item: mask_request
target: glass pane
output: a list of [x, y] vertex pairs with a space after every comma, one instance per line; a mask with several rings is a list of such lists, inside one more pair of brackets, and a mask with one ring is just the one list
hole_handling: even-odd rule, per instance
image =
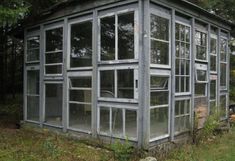
[[176, 41], [176, 46], [175, 47], [176, 53], [175, 53], [177, 58], [181, 57], [180, 56], [180, 42], [178, 41]]
[[114, 135], [123, 136], [123, 114], [122, 109], [114, 108], [112, 108], [112, 134]]
[[203, 70], [197, 70], [197, 81], [207, 81], [207, 71]]
[[155, 64], [159, 64], [168, 65], [169, 63], [169, 44], [165, 42], [155, 41], [156, 40], [151, 40], [151, 63]]
[[187, 27], [186, 25], [185, 30], [186, 38], [186, 42], [190, 43], [190, 27]]
[[227, 43], [226, 39], [221, 39], [221, 43], [220, 48], [221, 46], [220, 60], [224, 62], [228, 61], [226, 60], [227, 48]]
[[213, 38], [211, 38], [210, 41], [210, 53], [215, 55], [218, 53], [216, 52], [217, 46], [217, 40]]
[[168, 41], [169, 39], [169, 20], [165, 18], [164, 18], [151, 14], [151, 37], [158, 39], [164, 40]]
[[175, 26], [175, 38], [176, 40], [180, 40], [180, 34], [179, 36], [180, 32], [179, 34], [180, 26], [180, 24], [176, 23]]
[[226, 95], [222, 95], [221, 97], [220, 95], [220, 107], [218, 108], [220, 108], [219, 112], [220, 112], [221, 117], [226, 117], [226, 107], [227, 109], [226, 104]]
[[125, 117], [126, 124], [125, 122], [125, 129], [126, 127], [125, 131], [126, 135], [129, 139], [129, 137], [137, 138], [137, 112], [135, 111], [130, 110], [126, 110], [125, 115], [126, 119]]
[[114, 79], [114, 71], [101, 71], [100, 74], [100, 96], [103, 97], [111, 97], [111, 98], [115, 97], [115, 91], [114, 93], [115, 88]]
[[169, 77], [154, 76], [151, 76], [150, 80], [151, 82], [151, 89], [154, 90], [168, 90], [168, 81]]
[[133, 59], [134, 57], [134, 13], [126, 13], [128, 14], [123, 14], [118, 16], [118, 59]]
[[45, 57], [46, 61], [45, 64], [61, 63], [62, 63], [63, 59], [62, 61], [63, 57], [63, 53], [61, 52], [57, 53], [46, 53], [45, 55], [46, 59]]
[[220, 66], [221, 69], [220, 74], [220, 86], [226, 87], [226, 83], [227, 85], [226, 81], [227, 73], [225, 72], [227, 72], [226, 68], [227, 64], [221, 63]]
[[216, 66], [217, 62], [216, 64], [216, 58], [218, 57], [214, 56], [211, 55], [210, 58], [210, 70], [212, 71], [216, 71]]
[[91, 66], [92, 64], [92, 21], [86, 21], [88, 22], [84, 22], [77, 24], [75, 24], [71, 25], [71, 47], [70, 62], [70, 66], [71, 68], [76, 67], [82, 67]]
[[70, 101], [83, 102], [90, 103], [91, 101], [91, 91], [89, 90], [72, 90], [70, 89], [69, 95], [69, 99]]
[[117, 77], [118, 81], [117, 89], [118, 91], [118, 98], [134, 98], [134, 70], [132, 69], [130, 70], [118, 70], [117, 73], [118, 79]]
[[46, 31], [46, 52], [53, 51], [55, 51], [62, 50], [63, 46], [63, 28], [61, 28], [63, 27], [49, 30]]
[[37, 70], [33, 71], [27, 71], [27, 94], [35, 95], [39, 95], [39, 83], [40, 85], [39, 81], [40, 83], [39, 78], [39, 71]]
[[151, 109], [150, 112], [150, 138], [153, 138], [158, 137], [163, 135], [168, 134], [168, 107], [163, 107], [165, 108], [159, 108]]
[[186, 40], [185, 33], [185, 26], [181, 25], [180, 28], [180, 39], [181, 41], [185, 41]]
[[216, 80], [211, 80], [210, 85], [210, 99], [212, 100], [216, 99]]
[[39, 121], [39, 96], [27, 96], [27, 120], [38, 121]]
[[206, 96], [206, 84], [204, 83], [195, 83], [195, 95], [198, 96]]
[[69, 103], [69, 127], [70, 127], [83, 130], [90, 131], [91, 131], [91, 105], [74, 104]]
[[207, 53], [206, 48], [206, 47], [197, 46], [196, 49], [196, 59], [202, 60], [206, 60]]
[[39, 48], [40, 47], [40, 43], [39, 36], [34, 36], [36, 37], [32, 37], [27, 40], [27, 49], [29, 50], [30, 49]]
[[91, 86], [92, 80], [91, 82], [91, 77], [80, 77], [78, 78], [70, 78], [71, 87], [80, 88], [91, 88]]
[[215, 114], [216, 110], [216, 101], [210, 101], [210, 114]]
[[51, 66], [46, 66], [45, 69], [46, 74], [62, 74], [62, 65], [55, 65]]
[[63, 96], [63, 88], [62, 84], [46, 84], [45, 87], [45, 122], [49, 124], [56, 125], [62, 126], [62, 114], [63, 100], [62, 102]]
[[100, 20], [101, 26], [101, 56], [101, 60], [114, 60], [115, 58], [115, 16], [110, 16], [112, 17], [107, 17], [103, 18]]
[[39, 55], [40, 51], [39, 48], [37, 49], [31, 49], [27, 51], [27, 62], [34, 61], [39, 61], [39, 57], [40, 53]]
[[168, 97], [169, 93], [168, 91], [152, 92], [151, 90], [151, 94], [150, 98], [151, 96], [150, 106], [166, 105], [168, 104]]
[[101, 132], [109, 134], [110, 132], [110, 108], [104, 107], [100, 107], [100, 132]]
[[175, 132], [182, 132], [189, 129], [190, 127], [190, 122], [189, 122], [190, 117], [189, 113], [190, 115], [190, 100], [176, 100], [175, 103]]

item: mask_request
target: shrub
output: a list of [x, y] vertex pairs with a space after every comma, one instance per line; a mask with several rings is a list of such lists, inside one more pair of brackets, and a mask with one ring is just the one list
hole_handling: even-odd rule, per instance
[[129, 142], [127, 138], [125, 141], [121, 142], [120, 140], [116, 140], [111, 146], [112, 151], [113, 149], [115, 159], [119, 160], [120, 161], [129, 161], [131, 156], [133, 152], [133, 148]]

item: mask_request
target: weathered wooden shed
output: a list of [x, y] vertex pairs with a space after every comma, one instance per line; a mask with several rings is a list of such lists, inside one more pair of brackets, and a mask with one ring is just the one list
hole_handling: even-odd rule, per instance
[[231, 30], [235, 25], [184, 0], [70, 0], [61, 3], [42, 13], [34, 23], [26, 27], [25, 32], [24, 97], [24, 122], [37, 124], [41, 127], [49, 127], [61, 130], [63, 132], [69, 132], [107, 139], [119, 138], [123, 139], [127, 138], [143, 148], [148, 148], [157, 144], [176, 140], [178, 137], [187, 135], [193, 129], [195, 114], [199, 110], [201, 127], [205, 117], [216, 110], [221, 112], [221, 119], [227, 119], [229, 96], [229, 56], [230, 50], [228, 45]]

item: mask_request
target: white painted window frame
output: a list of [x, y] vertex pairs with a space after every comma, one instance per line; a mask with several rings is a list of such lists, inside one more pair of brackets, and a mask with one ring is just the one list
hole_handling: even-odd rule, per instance
[[[175, 92], [175, 96], [190, 95], [191, 95], [192, 87], [192, 69], [191, 71], [192, 65], [192, 49], [191, 51], [192, 47], [192, 28], [190, 24], [183, 22], [179, 20], [176, 20], [175, 23], [177, 23], [181, 25], [183, 25], [190, 28], [190, 41], [189, 46], [190, 44], [190, 48], [189, 63], [190, 61], [189, 70], [189, 92]], [[184, 78], [187, 76], [183, 75], [178, 75], [182, 77], [183, 76]], [[174, 70], [176, 69], [171, 69]], [[182, 60], [181, 58], [180, 60]], [[185, 60], [184, 58], [183, 60]], [[176, 43], [176, 40], [175, 41]], [[186, 67], [185, 68], [186, 70]], [[176, 75], [175, 76], [176, 78]]]
[[201, 27], [197, 27], [193, 30], [195, 30], [195, 35], [196, 37], [196, 32], [200, 32], [206, 34], [206, 43], [207, 43], [205, 47], [206, 47], [206, 60], [197, 59], [196, 56], [197, 58], [196, 54], [197, 56], [197, 50], [196, 49], [197, 45], [195, 41], [195, 61], [197, 62], [208, 63], [208, 31], [205, 30], [200, 28]]
[[[25, 111], [26, 117], [26, 121], [29, 122], [35, 123], [39, 124], [40, 122], [40, 91], [41, 93], [40, 84], [41, 84], [40, 81], [40, 68], [37, 64], [37, 66], [27, 66], [26, 69], [26, 80], [25, 78], [27, 86], [26, 87], [26, 93], [24, 94], [27, 94], [23, 97], [25, 97], [25, 101], [26, 101], [25, 105], [26, 113]], [[35, 121], [28, 119], [27, 110], [28, 112], [28, 103], [27, 99], [28, 101], [28, 96], [38, 97], [39, 101], [39, 106], [38, 104], [39, 108], [39, 120], [37, 121]], [[34, 95], [28, 94], [28, 87], [27, 89], [28, 85], [28, 80], [27, 82], [28, 78], [28, 71], [39, 71], [39, 93], [38, 95]]]
[[[26, 46], [26, 54], [24, 58], [25, 61], [24, 61], [27, 65], [30, 64], [36, 63], [40, 63], [40, 54], [41, 56], [40, 50], [41, 46], [40, 41], [40, 31], [35, 31], [31, 33], [27, 33], [26, 40], [26, 44], [25, 42]], [[38, 60], [33, 61], [29, 61], [27, 60], [28, 54], [28, 49], [29, 51], [28, 46], [28, 40], [35, 38], [33, 37], [38, 37], [39, 43], [39, 49], [38, 47], [39, 51], [39, 55]], [[34, 48], [30, 50], [36, 49], [38, 48]]]
[[[138, 115], [138, 110], [135, 106], [127, 105], [129, 104], [123, 105], [121, 105], [106, 103], [103, 102], [98, 104], [97, 119], [97, 124], [98, 122], [97, 129], [98, 135], [109, 136], [121, 139], [126, 139], [125, 130], [125, 122], [126, 124], [125, 115], [126, 114], [125, 112], [126, 110], [135, 111], [137, 116], [136, 117], [136, 134], [137, 138], [129, 137], [128, 136], [128, 140], [137, 141], [138, 141], [138, 130], [139, 126]], [[122, 110], [123, 128], [123, 132], [122, 136], [118, 135], [113, 135], [112, 130], [112, 109], [114, 108], [120, 109]], [[109, 109], [109, 133], [101, 132], [100, 129], [100, 111], [101, 107], [104, 107]]]
[[[220, 68], [220, 75], [221, 73], [221, 64], [225, 64], [226, 65], [226, 86], [223, 86], [219, 85], [219, 89], [222, 90], [227, 90], [228, 88], [228, 77], [229, 73], [227, 73], [229, 71], [228, 62], [229, 61], [228, 58], [229, 51], [227, 50], [229, 50], [228, 43], [228, 38], [224, 36], [220, 36], [220, 39], [224, 39], [225, 40], [227, 44], [226, 47], [226, 52], [225, 50], [226, 54], [225, 52], [226, 56], [226, 61], [221, 61], [221, 58], [219, 61], [220, 66], [219, 64]], [[221, 51], [219, 53], [221, 56]], [[220, 80], [220, 77], [219, 78]]]
[[[54, 51], [46, 51], [46, 32], [50, 30], [61, 28], [62, 28], [63, 31], [62, 36], [63, 34], [62, 40], [63, 43], [64, 36], [64, 28], [63, 21], [62, 23], [53, 25], [46, 27], [44, 27], [44, 47], [43, 56], [44, 62], [43, 60], [44, 64], [44, 76], [47, 77], [54, 77], [63, 76], [64, 60], [64, 54], [63, 50], [64, 46], [63, 47], [64, 42], [63, 44], [62, 42], [62, 50]], [[50, 54], [51, 53], [62, 53], [62, 62], [60, 63], [56, 63], [46, 64], [46, 54]], [[61, 73], [53, 74], [47, 74], [46, 71], [46, 67], [49, 66], [61, 66]]]
[[[124, 63], [129, 63], [138, 62], [138, 56], [139, 38], [139, 26], [138, 28], [139, 22], [138, 9], [135, 5], [131, 5], [128, 9], [127, 7], [118, 8], [114, 10], [103, 11], [99, 12], [98, 19], [98, 59], [98, 64], [107, 64]], [[134, 57], [133, 59], [129, 59], [119, 60], [118, 57], [118, 19], [118, 15], [127, 13], [131, 13], [129, 12], [134, 12]], [[110, 17], [111, 16], [115, 16], [115, 59], [113, 60], [104, 60], [106, 61], [101, 60], [101, 27], [100, 23], [101, 19], [106, 17]]]
[[[152, 69], [151, 71], [150, 69], [150, 78], [151, 76], [168, 77], [168, 104], [166, 105], [161, 105], [149, 107], [149, 113], [150, 113], [152, 109], [161, 108], [168, 108], [168, 133], [164, 135], [153, 138], [149, 138], [149, 142], [153, 142], [157, 140], [162, 140], [160, 139], [168, 138], [170, 135], [170, 130], [171, 132], [170, 127], [171, 129], [170, 125], [171, 121], [170, 122], [171, 118], [171, 72], [167, 70], [156, 70]], [[149, 92], [151, 93], [151, 87]], [[150, 127], [149, 129], [149, 135], [150, 133]], [[149, 101], [151, 101], [151, 96], [150, 99]], [[152, 84], [150, 83], [149, 83], [150, 85]], [[150, 119], [149, 117], [148, 119]], [[150, 123], [150, 120], [149, 121]]]
[[[110, 66], [104, 67], [106, 66], [100, 67], [98, 69], [98, 100], [101, 101], [108, 101], [117, 102], [134, 103], [138, 103], [138, 66], [134, 65], [133, 66], [125, 65], [119, 65], [117, 66], [112, 66], [112, 68], [108, 67]], [[134, 85], [133, 89], [134, 94], [134, 98], [118, 98], [117, 95], [117, 71], [120, 70], [133, 70], [134, 78], [133, 77], [134, 83], [133, 81]], [[103, 71], [114, 71], [114, 86], [115, 88], [114, 93], [115, 97], [114, 98], [102, 97], [100, 95], [100, 88], [101, 83], [100, 78], [100, 72], [102, 72]]]
[[[208, 43], [211, 43], [211, 39], [215, 39], [216, 41], [216, 54], [214, 54], [210, 53], [210, 59], [212, 55], [213, 56], [216, 58], [216, 67], [215, 71], [211, 70], [211, 67], [210, 69], [210, 73], [213, 74], [217, 74], [217, 68], [218, 64], [217, 59], [218, 55], [217, 57], [218, 51], [218, 44], [217, 46], [218, 42], [218, 36], [216, 34], [212, 34], [211, 32], [210, 37], [210, 41], [209, 39], [210, 42]], [[211, 49], [211, 46], [210, 47]], [[211, 62], [211, 59], [210, 60]]]
[[[69, 94], [70, 89], [74, 89], [79, 90], [79, 89], [84, 90], [90, 90], [92, 93], [93, 88], [92, 87], [92, 72], [87, 71], [83, 71], [81, 72], [70, 72], [68, 73], [67, 82], [68, 91], [67, 102], [67, 120], [68, 118], [67, 125], [68, 129], [74, 131], [81, 132], [89, 134], [91, 134], [92, 130], [91, 128], [91, 131], [88, 131], [83, 129], [70, 127], [69, 124], [69, 117], [70, 105], [69, 105], [70, 103], [85, 104], [91, 105], [91, 109], [92, 111], [94, 107], [92, 107], [92, 99], [90, 103], [84, 102], [70, 101]], [[90, 77], [91, 79], [91, 88], [79, 88], [81, 87], [76, 88], [70, 87], [70, 79], [73, 78], [81, 78], [84, 77]], [[92, 128], [92, 123], [91, 125]], [[90, 121], [92, 122], [92, 120]]]
[[[153, 9], [155, 8], [150, 8], [150, 13], [149, 17], [151, 17], [152, 14], [157, 16], [163, 18], [167, 19], [169, 22], [169, 27], [168, 31], [169, 35], [167, 36], [169, 36], [169, 40], [167, 41], [159, 39], [153, 38], [151, 37], [151, 33], [150, 33], [149, 38], [150, 57], [149, 63], [150, 65], [150, 67], [157, 68], [167, 69], [171, 69], [171, 24], [172, 26], [171, 21], [171, 14], [169, 13], [164, 12], [159, 10]], [[156, 41], [165, 42], [163, 43], [168, 43], [169, 48], [168, 55], [168, 63], [167, 65], [159, 64], [152, 64], [151, 61], [151, 42], [152, 40]], [[149, 31], [151, 32], [151, 28], [149, 28]], [[151, 18], [150, 21], [149, 23], [151, 23]], [[150, 25], [149, 25], [150, 27], [152, 26]]]
[[[71, 47], [71, 26], [75, 24], [79, 24], [84, 22], [88, 22], [91, 21], [92, 25], [93, 28], [93, 15], [89, 15], [85, 16], [82, 16], [69, 20], [68, 25], [68, 35], [67, 46], [68, 44], [67, 51], [67, 69], [71, 71], [78, 70], [92, 70], [92, 66], [93, 66], [91, 62], [91, 66], [83, 67], [71, 67], [70, 64], [71, 59], [70, 61]], [[92, 48], [93, 46], [93, 37], [92, 39]], [[93, 36], [94, 32], [93, 34], [93, 30], [92, 28], [92, 33], [91, 33]], [[92, 50], [94, 50], [93, 47]], [[92, 53], [93, 55], [93, 52]]]

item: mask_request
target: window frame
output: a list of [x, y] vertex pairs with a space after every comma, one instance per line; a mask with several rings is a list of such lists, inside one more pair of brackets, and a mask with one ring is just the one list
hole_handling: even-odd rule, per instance
[[[181, 20], [177, 20], [176, 19], [175, 24], [177, 23], [181, 25], [183, 25], [190, 28], [190, 38], [189, 42], [190, 40], [189, 46], [190, 44], [189, 63], [190, 61], [189, 68], [189, 92], [175, 92], [175, 96], [180, 96], [184, 95], [186, 96], [191, 94], [192, 92], [192, 69], [191, 71], [192, 67], [192, 47], [193, 49], [192, 42], [192, 26], [189, 24], [185, 22], [179, 21]], [[184, 75], [178, 75], [178, 76], [186, 78], [186, 76]], [[176, 73], [175, 75], [175, 81], [176, 79]], [[175, 40], [174, 44], [176, 42], [176, 38]], [[183, 58], [179, 59], [179, 60], [183, 60], [181, 59]], [[174, 70], [177, 68], [172, 69]], [[175, 49], [174, 53], [176, 51]], [[182, 59], [185, 60], [187, 59]], [[185, 68], [186, 70], [186, 67]]]
[[[219, 53], [220, 54], [219, 57], [220, 58], [219, 60], [219, 64], [220, 70], [219, 68], [220, 73], [219, 77], [220, 81], [219, 88], [221, 90], [228, 90], [228, 77], [229, 73], [227, 73], [229, 71], [228, 68], [229, 59], [228, 61], [229, 50], [228, 52], [229, 48], [228, 43], [228, 38], [225, 36], [220, 36], [220, 40], [223, 39], [226, 41], [226, 52], [225, 50], [226, 54], [225, 52], [226, 56], [226, 61], [221, 61], [221, 47]], [[221, 86], [221, 64], [222, 64], [226, 65], [226, 83], [225, 81], [226, 85], [225, 86]], [[221, 40], [219, 45], [221, 46]]]
[[[64, 34], [65, 30], [64, 29], [64, 25], [62, 24], [58, 24], [50, 26], [44, 28], [43, 33], [44, 31], [44, 43], [43, 60], [44, 76], [47, 77], [58, 77], [63, 76], [64, 72], [63, 67], [64, 69], [64, 42], [63, 44], [64, 40]], [[46, 51], [46, 32], [50, 30], [58, 29], [61, 28], [62, 28], [63, 33], [62, 34], [62, 50], [54, 51]], [[62, 62], [60, 63], [54, 63], [46, 64], [46, 54], [51, 54], [54, 53], [61, 53], [62, 55]], [[49, 66], [61, 66], [61, 73], [51, 74], [47, 74], [46, 71], [46, 67], [48, 67]]]
[[[216, 41], [216, 54], [211, 54], [213, 53], [209, 52], [210, 57], [209, 55], [210, 63], [210, 73], [215, 74], [217, 74], [218, 61], [217, 57], [218, 59], [218, 36], [216, 34], [210, 33], [210, 40], [209, 40], [211, 44], [211, 40], [211, 39], [215, 39]], [[216, 66], [215, 71], [211, 70], [211, 56], [214, 56], [216, 59]], [[210, 52], [211, 50], [211, 45], [210, 46]]]
[[82, 16], [69, 20], [68, 25], [68, 35], [67, 46], [68, 44], [67, 51], [67, 69], [71, 71], [78, 70], [91, 70], [93, 67], [93, 57], [90, 59], [92, 59], [91, 66], [83, 67], [72, 67], [70, 66], [71, 58], [70, 59], [71, 51], [71, 29], [72, 25], [77, 24], [84, 23], [82, 22], [87, 22], [91, 21], [92, 23], [92, 41], [91, 39], [92, 43], [92, 56], [94, 53], [93, 45], [94, 40], [93, 42], [94, 37], [93, 30], [94, 26], [93, 25], [93, 17], [92, 15], [88, 15], [86, 16]]
[[[138, 70], [138, 66], [135, 65], [131, 66], [127, 66], [121, 65], [123, 66], [117, 65], [119, 66], [113, 66], [112, 68], [108, 67], [99, 67], [98, 70], [98, 100], [101, 101], [108, 101], [117, 102], [134, 103], [138, 103]], [[117, 95], [117, 82], [118, 84], [117, 71], [119, 70], [133, 70], [133, 77], [134, 75], [133, 82], [133, 90], [134, 98], [118, 98]], [[103, 71], [114, 71], [114, 96], [113, 98], [109, 97], [102, 97], [100, 96], [101, 86], [100, 76], [100, 72], [102, 72]]]
[[[128, 137], [128, 139], [134, 141], [138, 141], [139, 136], [138, 135], [139, 127], [138, 114], [139, 112], [135, 105], [130, 105], [124, 104], [126, 105], [121, 105], [109, 103], [101, 102], [102, 103], [98, 103], [97, 106], [98, 110], [97, 111], [97, 131], [98, 135], [105, 136], [109, 136], [121, 139], [126, 139], [125, 131], [126, 125], [126, 119], [125, 121], [126, 115], [126, 110], [135, 111], [136, 113], [136, 138], [132, 137]], [[112, 132], [112, 110], [113, 108], [117, 109], [121, 109], [122, 111], [122, 124], [123, 132], [122, 136], [116, 135], [115, 136]], [[109, 109], [109, 133], [101, 132], [100, 129], [100, 111], [101, 107], [105, 107]]]
[[[191, 121], [193, 116], [192, 115], [192, 109], [193, 111], [192, 106], [192, 100], [191, 96], [187, 96], [189, 97], [177, 97], [175, 98], [175, 102], [178, 101], [184, 101], [189, 100], [189, 112], [188, 114], [184, 114], [178, 115], [176, 117], [175, 112], [174, 110], [174, 119], [173, 117], [174, 121], [174, 128], [175, 126], [175, 118], [183, 117], [188, 116], [189, 116], [189, 122], [191, 125], [192, 121]], [[190, 129], [178, 132], [175, 131], [175, 127], [174, 130], [174, 135], [176, 136], [183, 133], [190, 131]], [[175, 106], [174, 109], [175, 111]]]
[[196, 32], [200, 32], [201, 33], [206, 34], [206, 43], [207, 43], [205, 47], [206, 47], [206, 60], [198, 59], [197, 58], [197, 48], [196, 50], [197, 45], [195, 41], [195, 60], [194, 61], [198, 62], [202, 63], [200, 62], [204, 63], [208, 63], [208, 54], [209, 56], [208, 51], [208, 39], [209, 35], [207, 30], [203, 29], [199, 28], [201, 27], [197, 27], [193, 30], [195, 30], [195, 35], [196, 37]]
[[[171, 18], [172, 17], [170, 13], [166, 13], [162, 11], [159, 10], [159, 11], [153, 8], [152, 9], [151, 7], [149, 16], [150, 18], [152, 14], [159, 17], [167, 19], [169, 22], [169, 27], [168, 31], [169, 33], [168, 37], [169, 35], [169, 39], [168, 41], [154, 38], [151, 37], [151, 25], [149, 25], [149, 29], [150, 33], [149, 38], [149, 46], [150, 52], [149, 50], [150, 57], [149, 61], [150, 67], [157, 68], [167, 69], [171, 69], [172, 60], [171, 59], [171, 55], [172, 55], [171, 51], [171, 47], [172, 43], [171, 38], [172, 37], [171, 34], [172, 31], [171, 30], [172, 25]], [[151, 42], [152, 40], [160, 42], [168, 43], [169, 50], [168, 53], [168, 63], [167, 65], [163, 64], [155, 64], [151, 63]], [[151, 24], [151, 18], [149, 23]]]
[[[102, 11], [104, 12], [99, 12], [98, 17], [98, 64], [110, 64], [125, 63], [129, 63], [138, 62], [138, 57], [139, 37], [139, 32], [137, 32], [138, 28], [139, 20], [138, 12], [138, 8], [134, 5], [129, 5], [129, 8], [127, 8], [128, 6], [120, 8], [118, 8], [114, 10]], [[134, 14], [134, 58], [132, 59], [118, 59], [118, 19], [118, 15], [127, 14], [125, 13], [130, 13], [133, 12]], [[115, 17], [115, 56], [114, 60], [101, 60], [101, 19], [106, 17], [110, 17], [113, 16]]]
[[[92, 129], [89, 131], [90, 130], [85, 130], [80, 128], [76, 128], [69, 126], [69, 121], [70, 117], [69, 119], [70, 113], [69, 115], [70, 107], [70, 103], [81, 104], [87, 104], [91, 106], [91, 111], [94, 110], [92, 106], [93, 104], [92, 98], [90, 103], [85, 102], [71, 101], [70, 100], [69, 93], [71, 88], [70, 87], [70, 80], [71, 78], [75, 78], [90, 77], [91, 79], [91, 88], [85, 88], [75, 87], [76, 90], [83, 89], [92, 91], [91, 92], [91, 94], [93, 89], [92, 84], [92, 72], [89, 72], [85, 71], [87, 72], [74, 72], [68, 73], [68, 75], [66, 79], [67, 79], [67, 88], [68, 86], [67, 91], [68, 91], [67, 94], [67, 119], [68, 117], [67, 126], [69, 130], [71, 130], [79, 132], [81, 132], [85, 133], [90, 134], [92, 133]], [[92, 128], [92, 117], [91, 119], [91, 126], [90, 124], [91, 128]]]
[[[196, 93], [194, 93], [195, 97], [195, 98], [206, 97], [208, 96], [208, 82], [209, 84], [208, 76], [209, 72], [208, 74], [208, 66], [209, 65], [205, 64], [196, 63], [195, 66], [195, 84], [193, 85], [200, 84], [205, 84], [205, 95], [201, 95], [197, 96]], [[201, 70], [206, 72], [206, 79], [207, 80], [203, 81], [198, 80], [198, 76], [197, 71], [200, 70]]]
[[[41, 115], [40, 117], [41, 102], [40, 104], [41, 100], [40, 96], [41, 94], [41, 89], [40, 74], [40, 67], [38, 66], [27, 66], [25, 70], [26, 74], [26, 80], [25, 78], [26, 84], [26, 90], [24, 98], [25, 100], [25, 107], [26, 111], [25, 115], [26, 115], [25, 117], [27, 122], [38, 123], [36, 124], [40, 123], [41, 120], [40, 119]], [[38, 97], [39, 101], [39, 120], [37, 121], [32, 120], [28, 119], [28, 115], [27, 110], [28, 112], [28, 96], [37, 97]], [[38, 96], [37, 94], [30, 95], [32, 94], [28, 94], [28, 71], [39, 71], [39, 92]]]
[[[42, 114], [43, 118], [43, 122], [42, 120], [43, 125], [49, 126], [52, 127], [60, 128], [62, 129], [64, 125], [64, 112], [63, 114], [64, 103], [65, 99], [64, 101], [64, 95], [65, 95], [63, 90], [64, 86], [64, 85], [63, 81], [53, 81], [45, 80], [43, 84], [43, 116]], [[62, 109], [62, 116], [61, 125], [51, 124], [46, 122], [46, 84], [61, 84], [62, 86], [62, 107], [61, 105]]]
[[[26, 40], [25, 45], [26, 43], [25, 48], [25, 53], [26, 53], [24, 57], [24, 61], [27, 65], [29, 64], [40, 63], [41, 47], [41, 43], [40, 38], [41, 40], [40, 31], [35, 31], [31, 33], [27, 33], [26, 39], [24, 40]], [[35, 38], [33, 37], [38, 37], [39, 43], [39, 49], [38, 47], [39, 51], [39, 55], [38, 60], [30, 61], [27, 60], [28, 54], [28, 49], [29, 51], [28, 46], [28, 40]], [[35, 47], [34, 49], [36, 49]]]
[[[161, 136], [156, 137], [152, 138], [149, 137], [149, 142], [153, 142], [157, 140], [162, 140], [160, 139], [168, 138], [170, 136], [171, 128], [170, 126], [171, 122], [171, 72], [166, 70], [150, 70], [150, 76], [149, 74], [150, 78], [152, 77], [151, 76], [168, 77], [168, 105], [163, 105], [151, 106], [151, 104], [148, 105], [150, 105], [149, 108], [149, 116], [150, 114], [152, 109], [168, 108], [168, 125], [167, 130], [168, 128], [168, 133]], [[149, 127], [149, 134], [151, 133], [151, 129]], [[151, 87], [150, 88], [150, 92], [149, 90], [150, 96], [151, 94]], [[151, 82], [150, 82], [149, 81], [150, 86], [151, 86]], [[150, 98], [149, 102], [151, 101], [151, 97]], [[150, 118], [148, 118], [149, 120], [150, 123]], [[151, 81], [151, 78], [150, 80]]]
[[[210, 83], [209, 81], [210, 85], [211, 88], [211, 81], [215, 81], [215, 88], [216, 86], [215, 91], [215, 99], [211, 99], [211, 96], [209, 99], [209, 103], [210, 105], [208, 105], [209, 107], [209, 112], [211, 113], [211, 101], [212, 102], [216, 103], [215, 104], [216, 107], [218, 104], [217, 105], [218, 101], [217, 102], [218, 94], [218, 89], [217, 91], [218, 85], [218, 75], [216, 74], [211, 74], [210, 77]], [[210, 97], [211, 95], [211, 90], [210, 92]]]

